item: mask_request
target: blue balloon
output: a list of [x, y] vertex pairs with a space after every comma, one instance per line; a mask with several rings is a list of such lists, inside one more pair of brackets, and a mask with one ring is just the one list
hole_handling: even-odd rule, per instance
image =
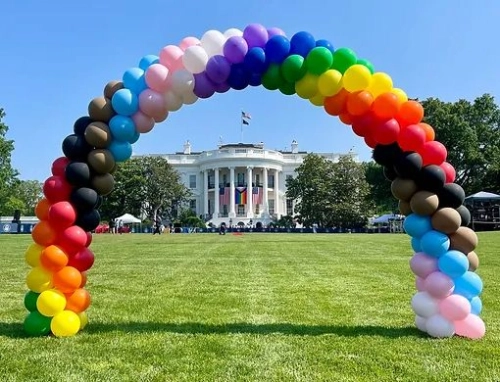
[[244, 57], [244, 65], [246, 70], [251, 73], [256, 73], [261, 74], [265, 72], [268, 68], [268, 64], [266, 60], [266, 53], [263, 48], [259, 47], [252, 47]]
[[334, 46], [332, 45], [330, 41], [323, 39], [316, 41], [316, 47], [324, 47], [330, 50], [333, 55], [334, 51]]
[[108, 149], [112, 154], [116, 162], [123, 162], [127, 160], [131, 157], [132, 153], [132, 145], [128, 142], [123, 142], [115, 140], [114, 139], [108, 147]]
[[260, 74], [254, 73], [250, 75], [249, 81], [249, 85], [255, 87], [260, 86], [262, 83], [262, 75]]
[[145, 71], [139, 67], [135, 67], [129, 69], [124, 73], [122, 78], [123, 82], [125, 88], [129, 89], [138, 95], [147, 88], [145, 80]]
[[443, 255], [448, 251], [450, 244], [449, 237], [445, 234], [439, 231], [431, 230], [423, 235], [420, 240], [422, 249], [422, 251], [430, 256], [439, 257]]
[[455, 284], [454, 294], [458, 294], [463, 296], [470, 300], [479, 295], [482, 291], [483, 287], [483, 283], [480, 277], [476, 273], [468, 271], [460, 277], [453, 280]]
[[411, 238], [411, 243], [412, 249], [416, 252], [420, 252], [422, 251], [421, 244], [420, 240], [414, 237]]
[[267, 59], [270, 63], [274, 63], [281, 64], [288, 56], [290, 51], [291, 45], [289, 40], [285, 36], [279, 35], [275, 35], [267, 41], [265, 47], [265, 51]]
[[425, 233], [429, 232], [432, 228], [431, 220], [429, 216], [424, 216], [413, 213], [408, 215], [404, 221], [403, 225], [406, 232], [412, 237], [421, 238]]
[[290, 55], [295, 54], [301, 55], [303, 57], [307, 57], [308, 53], [316, 46], [316, 41], [313, 35], [305, 31], [301, 31], [293, 35], [290, 41], [291, 46], [290, 51]]
[[231, 71], [227, 80], [230, 87], [236, 90], [242, 90], [248, 87], [250, 75], [245, 69], [244, 64], [233, 64], [231, 67]]
[[139, 107], [138, 96], [129, 89], [120, 89], [113, 95], [112, 100], [112, 106], [116, 113], [126, 116], [130, 116], [137, 112]]
[[469, 262], [467, 256], [461, 252], [456, 250], [449, 250], [439, 258], [438, 263], [438, 267], [440, 271], [448, 276], [453, 279], [461, 276], [468, 270], [469, 266]]
[[134, 144], [135, 143], [139, 140], [140, 136], [140, 133], [135, 130], [134, 132], [134, 136], [129, 140], [127, 141], [131, 144]]
[[139, 63], [139, 68], [145, 71], [152, 65], [158, 63], [159, 63], [159, 57], [155, 55], [147, 55], [143, 57], [142, 57]]
[[130, 140], [134, 138], [136, 131], [135, 124], [131, 118], [121, 115], [115, 115], [109, 122], [109, 127], [112, 134], [113, 138], [119, 141], [126, 142], [130, 142]]
[[482, 309], [482, 302], [480, 298], [481, 297], [476, 296], [470, 300], [471, 308], [471, 313], [477, 315], [478, 315], [481, 313]]

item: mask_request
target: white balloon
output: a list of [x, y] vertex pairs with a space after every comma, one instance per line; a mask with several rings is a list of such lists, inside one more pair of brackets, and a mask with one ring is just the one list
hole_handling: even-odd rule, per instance
[[190, 72], [194, 74], [200, 73], [204, 71], [208, 60], [208, 56], [206, 52], [203, 47], [194, 45], [196, 46], [191, 46], [185, 50], [182, 59], [185, 68]]
[[420, 331], [427, 332], [426, 325], [426, 323], [427, 319], [423, 317], [417, 315], [415, 318], [415, 324], [416, 326]]
[[172, 91], [167, 91], [164, 96], [166, 105], [168, 110], [172, 112], [175, 111], [179, 110], [182, 106], [183, 105], [183, 101], [181, 97], [176, 94]]
[[190, 72], [184, 69], [176, 71], [172, 74], [171, 83], [171, 90], [181, 97], [186, 93], [192, 92], [194, 88], [194, 75]]
[[447, 320], [442, 316], [437, 314], [427, 319], [426, 325], [427, 333], [433, 337], [443, 338], [444, 337], [449, 337], [453, 336], [455, 332], [455, 328], [453, 323]]
[[223, 52], [223, 47], [227, 39], [222, 32], [215, 30], [210, 30], [205, 32], [201, 39], [201, 45], [205, 50], [209, 58], [215, 55], [221, 55]]
[[428, 318], [438, 313], [439, 308], [437, 300], [435, 299], [426, 292], [417, 292], [413, 297], [411, 303], [412, 308], [415, 314], [424, 318]]
[[187, 93], [183, 95], [182, 99], [184, 104], [186, 105], [190, 105], [195, 103], [198, 99], [198, 98], [192, 91], [189, 93]]
[[240, 30], [236, 28], [230, 28], [224, 32], [224, 36], [228, 39], [231, 37], [236, 36], [240, 37], [243, 36], [243, 32]]

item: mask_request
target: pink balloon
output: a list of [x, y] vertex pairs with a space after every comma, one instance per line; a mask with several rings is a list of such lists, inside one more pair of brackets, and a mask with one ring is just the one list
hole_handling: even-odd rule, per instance
[[153, 118], [146, 115], [140, 111], [137, 111], [131, 118], [136, 126], [136, 130], [140, 133], [146, 133], [150, 132], [153, 128], [155, 124], [155, 122]]
[[418, 291], [425, 291], [425, 283], [424, 285], [425, 279], [417, 276], [415, 280], [415, 284]]
[[454, 284], [453, 280], [443, 273], [439, 271], [436, 271], [427, 276], [424, 282], [425, 290], [432, 296], [436, 298], [440, 299], [444, 298], [448, 296], [453, 292], [454, 288]]
[[425, 278], [430, 274], [438, 270], [437, 262], [437, 258], [429, 256], [422, 252], [419, 252], [414, 254], [410, 261], [410, 267], [415, 275], [420, 277]]
[[179, 69], [183, 68], [182, 57], [184, 53], [180, 47], [173, 45], [166, 46], [160, 51], [159, 58], [160, 63], [168, 68], [172, 72]]
[[142, 112], [147, 115], [153, 118], [157, 118], [161, 119], [168, 111], [166, 105], [165, 100], [163, 95], [155, 91], [150, 89], [145, 89], [139, 96], [139, 107]]
[[451, 321], [456, 321], [463, 320], [470, 314], [471, 310], [471, 305], [469, 301], [464, 297], [460, 295], [454, 294], [447, 297], [440, 302], [439, 305], [440, 314], [447, 319]]
[[170, 84], [169, 77], [168, 78], [169, 71], [167, 67], [161, 64], [152, 64], [146, 71], [145, 76], [145, 80], [148, 87], [156, 91], [161, 93], [165, 92], [168, 88]]
[[467, 337], [473, 339], [478, 339], [482, 338], [485, 334], [486, 329], [483, 321], [480, 317], [473, 314], [469, 314], [464, 320], [454, 321], [456, 334], [463, 337]]
[[200, 41], [198, 38], [190, 36], [191, 37], [186, 37], [180, 42], [179, 46], [182, 51], [185, 51], [188, 47], [196, 45], [200, 45]]

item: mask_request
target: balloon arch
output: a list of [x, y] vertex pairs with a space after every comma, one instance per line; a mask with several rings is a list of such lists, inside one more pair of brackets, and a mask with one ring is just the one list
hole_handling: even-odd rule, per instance
[[372, 148], [374, 160], [383, 166], [393, 194], [399, 201], [400, 212], [407, 216], [403, 225], [411, 238], [412, 256], [410, 266], [416, 278], [416, 292], [411, 301], [416, 327], [434, 337], [449, 337], [455, 334], [469, 338], [482, 338], [485, 333], [485, 325], [480, 317], [482, 281], [476, 272], [479, 260], [474, 250], [478, 242], [477, 234], [469, 228], [470, 214], [463, 204], [465, 196], [463, 189], [455, 183], [455, 169], [446, 161], [447, 150], [435, 137], [434, 128], [423, 122], [424, 110], [420, 103], [409, 99], [402, 89], [394, 87], [391, 77], [383, 72], [377, 72], [369, 61], [358, 57], [353, 50], [346, 48], [335, 49], [327, 39], [316, 40], [309, 32], [301, 31], [288, 38], [282, 30], [251, 23], [243, 31], [233, 28], [223, 32], [209, 30], [200, 38], [186, 37], [177, 45], [166, 45], [157, 55], [146, 55], [137, 66], [127, 70], [120, 81], [111, 81], [105, 86], [103, 95], [90, 101], [87, 115], [75, 120], [73, 132], [62, 141], [63, 156], [53, 160], [52, 174], [43, 184], [44, 197], [35, 208], [40, 221], [32, 231], [33, 242], [26, 251], [26, 261], [31, 267], [26, 279], [28, 290], [23, 301], [28, 312], [24, 322], [25, 331], [31, 335], [73, 336], [88, 324], [86, 311], [92, 301], [86, 288], [86, 272], [94, 264], [94, 255], [89, 248], [92, 240], [91, 232], [100, 222], [99, 207], [103, 197], [113, 190], [116, 164], [131, 158], [133, 143], [181, 107], [232, 89], [241, 90], [249, 86], [263, 86], [290, 96], [296, 94], [333, 116], [337, 116]]

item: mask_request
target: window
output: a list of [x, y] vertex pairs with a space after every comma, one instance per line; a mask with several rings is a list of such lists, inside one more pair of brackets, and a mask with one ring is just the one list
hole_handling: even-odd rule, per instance
[[274, 188], [275, 178], [276, 177], [272, 174], [269, 174], [268, 177], [268, 187], [270, 188]]
[[212, 204], [210, 198], [208, 201], [208, 214], [212, 215], [210, 214], [214, 213], [212, 211]]
[[189, 203], [189, 206], [192, 211], [196, 213], [196, 201], [195, 199], [191, 199]]
[[197, 188], [196, 183], [196, 175], [189, 175], [189, 188], [193, 189]]
[[226, 216], [227, 216], [228, 212], [228, 210], [227, 205], [223, 205], [223, 215]]
[[260, 206], [258, 203], [255, 207], [255, 214], [257, 214], [257, 216], [260, 212]]
[[287, 215], [292, 216], [293, 216], [293, 199], [286, 199], [286, 201]]
[[260, 174], [256, 174], [255, 177], [255, 186], [257, 186], [257, 188], [260, 184]]
[[274, 199], [272, 199], [268, 201], [269, 207], [269, 214], [272, 215], [274, 214], [275, 207], [275, 203]]
[[[208, 183], [208, 187], [209, 189], [214, 188], [214, 176], [210, 174], [209, 174], [207, 179]], [[205, 186], [207, 186], [206, 184]]]
[[225, 187], [228, 182], [227, 181], [227, 174], [223, 174], [222, 179], [222, 186]]
[[237, 173], [237, 185], [241, 187], [242, 186], [244, 186], [245, 182], [245, 174], [243, 173]]
[[245, 216], [245, 205], [238, 205], [237, 211], [237, 215], [240, 216]]

